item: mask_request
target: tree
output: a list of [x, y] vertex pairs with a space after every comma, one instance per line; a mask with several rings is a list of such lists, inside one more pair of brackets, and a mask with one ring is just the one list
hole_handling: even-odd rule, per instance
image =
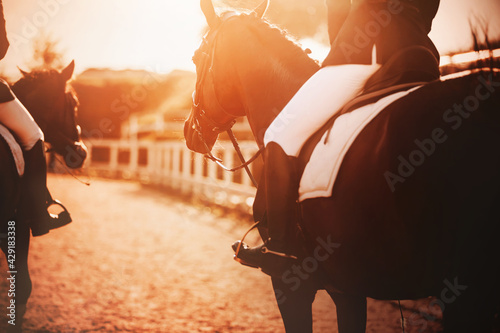
[[31, 67], [38, 69], [59, 68], [64, 66], [64, 57], [63, 53], [59, 48], [59, 40], [55, 39], [50, 35], [40, 34], [37, 39], [33, 40], [33, 63]]
[[[272, 0], [266, 16], [273, 23], [285, 29], [298, 38], [312, 37], [324, 43], [328, 44], [327, 25], [327, 18], [325, 0]], [[222, 10], [226, 9], [242, 9], [246, 10], [256, 8], [263, 0], [214, 0], [215, 7]]]

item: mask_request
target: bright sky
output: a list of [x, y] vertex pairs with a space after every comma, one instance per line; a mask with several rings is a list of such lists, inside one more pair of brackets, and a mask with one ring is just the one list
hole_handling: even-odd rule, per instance
[[[89, 67], [131, 68], [146, 69], [166, 73], [176, 68], [194, 70], [191, 60], [194, 50], [198, 47], [205, 22], [199, 6], [199, 0], [3, 0], [9, 38], [11, 42], [11, 47], [5, 59], [0, 64], [0, 69], [12, 76], [18, 66], [24, 67], [30, 62], [32, 51], [32, 40], [42, 33], [48, 34], [60, 41], [60, 47], [64, 51], [68, 62], [72, 59], [76, 60], [78, 73]], [[468, 48], [471, 44], [469, 19], [473, 14], [488, 22], [491, 36], [500, 37], [500, 0], [442, 0], [440, 8], [431, 36], [442, 53], [462, 48]], [[322, 52], [318, 51], [316, 56], [321, 57]]]
[[9, 38], [11, 46], [6, 58], [0, 65], [9, 73], [18, 66], [25, 64], [32, 58], [32, 39], [42, 33], [48, 34], [59, 41], [68, 61], [75, 59], [78, 73], [89, 67], [136, 68], [167, 72], [175, 68], [192, 69], [191, 58], [201, 39], [201, 32], [206, 23], [199, 7], [199, 0], [3, 0]]

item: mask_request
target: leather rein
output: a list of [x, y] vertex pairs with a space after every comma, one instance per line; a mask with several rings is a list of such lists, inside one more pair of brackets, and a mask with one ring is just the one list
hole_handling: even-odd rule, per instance
[[[209, 31], [202, 40], [202, 44], [198, 50], [203, 57], [197, 79], [196, 88], [192, 95], [193, 123], [193, 130], [197, 133], [207, 152], [204, 156], [215, 163], [226, 171], [233, 172], [244, 169], [255, 187], [257, 187], [257, 182], [250, 169], [249, 165], [255, 161], [262, 152], [262, 148], [257, 151], [248, 161], [246, 161], [234, 134], [232, 130], [238, 116], [232, 114], [222, 107], [217, 98], [215, 91], [215, 87], [212, 86], [215, 104], [220, 111], [234, 119], [222, 124], [209, 117], [202, 106], [203, 89], [202, 88], [209, 73], [213, 75], [214, 57], [217, 44], [217, 40], [218, 34], [226, 22], [237, 14], [235, 13], [227, 13], [217, 27]], [[200, 120], [210, 127], [205, 129], [219, 134], [225, 132], [227, 133], [242, 164], [236, 167], [232, 168], [226, 166], [221, 159], [213, 155], [203, 136], [203, 131]], [[203, 51], [204, 48], [208, 48], [209, 53]]]

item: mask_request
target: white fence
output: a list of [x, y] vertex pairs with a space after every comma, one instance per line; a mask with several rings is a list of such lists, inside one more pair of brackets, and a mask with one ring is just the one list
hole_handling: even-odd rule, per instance
[[[161, 142], [110, 140], [96, 140], [86, 143], [89, 149], [89, 155], [85, 166], [90, 174], [108, 177], [139, 181], [145, 184], [155, 185], [178, 191], [179, 194], [193, 196], [201, 200], [232, 208], [238, 208], [249, 213], [255, 194], [255, 190], [248, 176], [242, 170], [235, 173], [224, 171], [214, 163], [205, 159], [201, 154], [194, 153], [187, 149], [184, 142]], [[213, 151], [214, 155], [222, 159], [226, 165], [232, 166], [240, 163], [230, 142], [217, 143]], [[241, 142], [240, 145], [245, 158], [250, 158], [258, 150], [254, 142]], [[258, 160], [251, 167], [258, 177], [262, 162]]]

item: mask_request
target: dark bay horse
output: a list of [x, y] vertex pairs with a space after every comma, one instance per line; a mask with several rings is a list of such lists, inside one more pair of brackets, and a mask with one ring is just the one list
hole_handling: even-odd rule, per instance
[[[78, 168], [82, 166], [87, 155], [86, 147], [81, 140], [79, 127], [76, 123], [76, 116], [78, 101], [75, 94], [68, 83], [73, 74], [75, 62], [71, 62], [67, 67], [60, 72], [55, 70], [34, 71], [30, 73], [22, 72], [23, 77], [12, 86], [12, 90], [18, 98], [29, 111], [44, 133], [46, 142], [50, 145], [50, 149], [63, 157], [67, 166], [71, 168]], [[8, 260], [15, 258], [16, 282], [16, 327], [9, 325], [9, 329], [20, 331], [26, 304], [30, 295], [32, 286], [28, 268], [28, 256], [30, 237], [30, 229], [20, 221], [17, 221], [16, 216], [20, 192], [20, 181], [11, 152], [4, 139], [0, 137], [0, 200], [0, 225], [3, 238], [1, 240], [2, 248]], [[6, 236], [10, 222], [15, 220], [15, 257], [9, 256]]]
[[[443, 326], [447, 332], [492, 332], [500, 304], [500, 208], [500, 154], [497, 148], [500, 144], [500, 72], [491, 69], [469, 73], [456, 78], [430, 83], [388, 106], [359, 134], [343, 161], [331, 197], [304, 200], [301, 204], [301, 230], [305, 237], [306, 258], [315, 258], [315, 249], [319, 246], [329, 249], [328, 256], [316, 260], [319, 284], [342, 298], [357, 300], [369, 297], [382, 300], [415, 299], [431, 296], [438, 297], [434, 303], [443, 310]], [[220, 132], [230, 127], [236, 117], [247, 116], [257, 143], [262, 148], [265, 130], [296, 92], [319, 67], [299, 46], [287, 39], [285, 34], [262, 20], [267, 1], [251, 14], [228, 14], [217, 16], [211, 2], [207, 0], [202, 5], [210, 30], [194, 57], [198, 75], [194, 108], [185, 125], [186, 146], [197, 152], [206, 153], [211, 150]], [[297, 293], [284, 291], [287, 280], [272, 281], [280, 293], [276, 299], [294, 298]], [[357, 314], [355, 304], [339, 315], [339, 322]], [[306, 285], [310, 281], [298, 275], [287, 276], [297, 284]], [[280, 304], [287, 331], [289, 317]], [[308, 303], [312, 302], [311, 293], [304, 293]], [[307, 308], [297, 300], [296, 306]]]

